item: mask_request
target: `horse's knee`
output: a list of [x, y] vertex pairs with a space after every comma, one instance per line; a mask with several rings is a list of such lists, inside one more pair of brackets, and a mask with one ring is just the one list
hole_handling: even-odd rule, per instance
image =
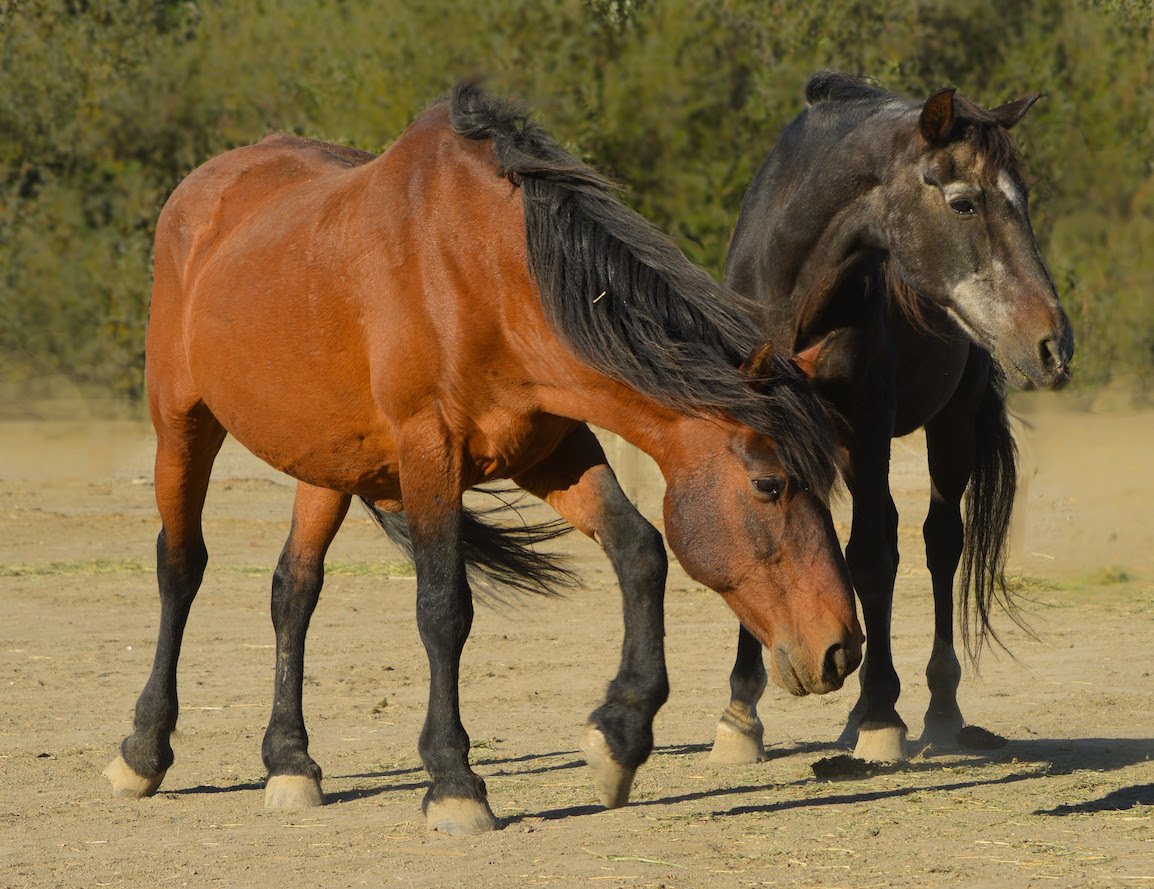
[[880, 537], [871, 540], [851, 539], [846, 548], [846, 561], [857, 592], [863, 603], [871, 601], [880, 595], [888, 595], [891, 590], [897, 570], [897, 561], [888, 543]]
[[199, 535], [190, 540], [172, 540], [166, 529], [162, 528], [158, 536], [156, 546], [158, 578], [162, 596], [173, 595], [181, 599], [194, 597], [202, 581], [208, 560], [208, 554], [203, 538]]
[[636, 519], [615, 536], [611, 544], [607, 541], [606, 548], [617, 569], [621, 583], [641, 591], [663, 590], [668, 568], [668, 561], [661, 533], [648, 521], [637, 514]]
[[279, 630], [289, 626], [293, 620], [308, 619], [315, 607], [323, 582], [323, 562], [313, 562], [285, 556], [281, 556], [273, 575], [271, 604], [274, 627]]

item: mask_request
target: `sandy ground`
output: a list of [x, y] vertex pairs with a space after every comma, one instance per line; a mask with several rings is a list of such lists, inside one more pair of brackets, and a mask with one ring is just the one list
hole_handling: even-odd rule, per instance
[[[157, 797], [132, 803], [111, 799], [100, 772], [130, 724], [133, 703], [149, 670], [157, 618], [152, 546], [158, 528], [150, 480], [151, 444], [147, 428], [130, 422], [9, 422], [0, 424], [0, 886], [706, 886], [1154, 886], [1154, 519], [1153, 413], [1100, 415], [1059, 410], [1057, 400], [1017, 401], [1023, 416], [1024, 490], [1016, 520], [1012, 569], [1031, 606], [1037, 641], [1011, 628], [1005, 634], [1018, 659], [986, 657], [980, 678], [967, 671], [960, 699], [968, 720], [1010, 738], [1000, 751], [918, 754], [905, 766], [850, 780], [819, 781], [811, 764], [838, 751], [833, 742], [856, 695], [856, 680], [830, 696], [797, 700], [771, 687], [761, 708], [772, 758], [756, 767], [712, 767], [705, 759], [726, 694], [735, 623], [718, 598], [672, 569], [667, 600], [671, 698], [655, 723], [658, 748], [638, 777], [630, 806], [610, 813], [599, 809], [574, 740], [615, 669], [621, 629], [618, 595], [606, 563], [592, 544], [572, 536], [566, 541], [586, 585], [567, 599], [479, 612], [463, 664], [462, 705], [476, 764], [506, 829], [470, 840], [426, 835], [418, 806], [425, 782], [415, 744], [423, 716], [427, 668], [413, 619], [414, 583], [361, 511], [353, 510], [330, 555], [329, 575], [310, 638], [305, 704], [314, 755], [326, 771], [327, 806], [295, 815], [263, 812], [259, 746], [271, 693], [273, 644], [267, 601], [271, 570], [286, 532], [293, 488], [230, 442], [220, 460], [205, 515], [210, 567], [188, 629], [181, 667], [182, 712], [174, 765]], [[927, 699], [922, 672], [930, 647], [931, 608], [919, 537], [926, 496], [923, 446], [917, 436], [895, 443], [894, 484], [902, 514], [903, 559], [895, 608], [895, 651], [905, 690], [899, 706], [916, 739]], [[660, 490], [641, 459], [631, 482], [646, 512], [655, 516]]]

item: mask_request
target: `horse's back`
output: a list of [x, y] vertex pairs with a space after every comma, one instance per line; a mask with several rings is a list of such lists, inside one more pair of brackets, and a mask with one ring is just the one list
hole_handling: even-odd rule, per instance
[[316, 486], [375, 495], [392, 484], [398, 431], [416, 414], [436, 409], [439, 394], [448, 384], [464, 391], [478, 412], [495, 411], [492, 387], [477, 379], [472, 345], [484, 342], [487, 367], [521, 372], [503, 351], [509, 317], [516, 328], [520, 293], [529, 291], [519, 195], [499, 173], [491, 144], [465, 140], [453, 132], [444, 107], [434, 107], [416, 120], [381, 157], [294, 137], [277, 137], [221, 155], [194, 171], [171, 196], [158, 223], [146, 362], [154, 418], [177, 417], [202, 403], [241, 443], [270, 464]]
[[309, 184], [338, 180], [340, 176], [375, 159], [372, 153], [289, 135], [274, 135], [255, 144], [234, 149], [211, 159], [196, 169], [180, 183], [166, 202], [158, 220], [155, 245], [159, 275], [161, 257], [169, 257], [182, 265], [193, 260], [198, 247], [211, 242], [244, 221], [259, 217], [286, 195]]

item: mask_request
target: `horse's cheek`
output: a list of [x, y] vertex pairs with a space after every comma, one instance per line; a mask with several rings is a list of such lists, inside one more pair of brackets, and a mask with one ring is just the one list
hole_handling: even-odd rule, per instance
[[728, 593], [734, 588], [735, 580], [733, 547], [725, 544], [729, 536], [726, 530], [732, 527], [715, 500], [700, 491], [690, 489], [667, 493], [664, 506], [666, 535], [669, 545], [686, 573], [696, 581], [719, 593]]

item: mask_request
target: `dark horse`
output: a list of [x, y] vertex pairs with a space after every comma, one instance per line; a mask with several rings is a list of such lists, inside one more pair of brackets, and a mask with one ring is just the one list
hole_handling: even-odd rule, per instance
[[[1018, 385], [1056, 388], [1067, 382], [1074, 338], [1032, 232], [1018, 156], [1009, 133], [1037, 99], [1036, 94], [987, 111], [943, 88], [923, 102], [902, 99], [855, 77], [828, 72], [813, 76], [806, 88], [807, 108], [785, 130], [745, 195], [726, 264], [726, 284], [761, 303], [763, 328], [770, 340], [791, 351], [822, 343], [813, 372], [815, 387], [843, 419], [842, 439], [850, 454], [845, 476], [854, 504], [846, 558], [862, 605], [867, 641], [860, 696], [842, 738], [864, 759], [904, 759], [906, 726], [895, 709], [900, 687], [890, 648], [891, 603], [898, 562], [897, 513], [889, 491], [890, 440], [924, 426], [932, 488], [924, 535], [935, 606], [935, 637], [926, 672], [931, 695], [922, 740], [952, 745], [964, 721], [955, 696], [962, 672], [953, 643], [953, 581], [960, 560], [964, 632], [968, 627], [971, 595], [978, 614], [976, 650], [989, 632], [990, 605], [997, 600], [1013, 609], [1003, 581], [1005, 545], [1016, 484], [1016, 454], [1004, 407], [1003, 368]], [[731, 681], [732, 699], [721, 720], [712, 756], [717, 761], [746, 762], [763, 758], [762, 729], [755, 707], [766, 683], [760, 643], [743, 628]], [[959, 507], [968, 483], [965, 521]]]
[[118, 796], [154, 794], [174, 759], [169, 739], [177, 721], [177, 663], [183, 630], [207, 562], [200, 520], [212, 464], [226, 434], [299, 481], [291, 530], [272, 581], [276, 666], [273, 707], [262, 750], [267, 771], [266, 806], [284, 808], [321, 803], [320, 768], [309, 755], [301, 701], [305, 633], [322, 586], [324, 556], [354, 496], [368, 502], [385, 530], [412, 554], [417, 570], [416, 617], [431, 669], [428, 710], [418, 749], [432, 782], [422, 804], [430, 828], [465, 834], [495, 827], [483, 781], [471, 771], [458, 704], [458, 662], [474, 616], [470, 581], [480, 573], [538, 593], [565, 577], [558, 566], [531, 548], [554, 530], [496, 528], [462, 507], [463, 492], [489, 479], [512, 478], [602, 545], [617, 572], [624, 599], [624, 638], [619, 669], [585, 730], [583, 748], [605, 805], [626, 803], [635, 770], [652, 751], [652, 719], [669, 694], [663, 651], [663, 598], [667, 564], [661, 536], [627, 501], [586, 421], [614, 431], [655, 457], [668, 482], [664, 519], [670, 545], [692, 577], [719, 592], [757, 639], [776, 652], [777, 681], [796, 691], [830, 692], [860, 663], [861, 636], [848, 575], [827, 507], [836, 472], [834, 429], [801, 371], [759, 341], [752, 303], [724, 290], [615, 196], [607, 180], [576, 160], [518, 110], [465, 84], [420, 117], [382, 156], [283, 135], [229, 152], [195, 170], [173, 193], [158, 220], [147, 352], [148, 393], [157, 439], [155, 482], [162, 529], [157, 543], [161, 620], [153, 670], [136, 705], [134, 730], [106, 772]]

